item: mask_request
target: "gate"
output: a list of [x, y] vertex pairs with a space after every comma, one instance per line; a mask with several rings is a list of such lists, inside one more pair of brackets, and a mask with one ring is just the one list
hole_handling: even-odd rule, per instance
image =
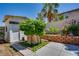
[[10, 31], [10, 42], [14, 43], [15, 42], [19, 42], [20, 40], [20, 36], [19, 32], [14, 32]]

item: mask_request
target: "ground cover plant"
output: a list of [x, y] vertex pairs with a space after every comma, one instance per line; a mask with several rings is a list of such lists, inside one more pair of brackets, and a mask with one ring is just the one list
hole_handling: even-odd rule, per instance
[[49, 43], [46, 41], [41, 41], [41, 43], [39, 44], [32, 45], [34, 44], [31, 45], [26, 41], [22, 42], [20, 42], [21, 45], [27, 48], [28, 48], [34, 52], [46, 45]]

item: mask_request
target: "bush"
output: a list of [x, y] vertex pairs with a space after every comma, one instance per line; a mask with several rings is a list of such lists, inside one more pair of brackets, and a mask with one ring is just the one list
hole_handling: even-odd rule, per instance
[[76, 36], [79, 36], [79, 24], [73, 24], [67, 27], [69, 28], [67, 29], [69, 33], [71, 33]]
[[27, 35], [31, 35], [35, 34], [35, 29], [34, 20], [26, 20], [20, 23], [20, 30], [24, 31], [24, 34]]
[[59, 20], [63, 20], [64, 18], [64, 16], [63, 15], [59, 15]]
[[50, 27], [49, 29], [51, 33], [56, 34], [60, 31], [59, 30], [57, 27]]
[[24, 22], [20, 23], [20, 29], [25, 32], [23, 33], [26, 35], [43, 35], [45, 33], [45, 29], [46, 23], [44, 21], [40, 20], [35, 20], [29, 19], [31, 20], [22, 21]]
[[78, 36], [79, 34], [79, 24], [72, 24], [68, 26], [65, 26], [62, 30], [63, 34], [69, 35], [67, 34], [71, 33], [75, 36]]
[[4, 33], [2, 32], [0, 32], [0, 36], [4, 36]]
[[[20, 28], [23, 32], [24, 30], [24, 34], [29, 36], [27, 38], [29, 39], [27, 39], [30, 44], [33, 44], [31, 43], [36, 44], [40, 42], [41, 42], [40, 38], [38, 37], [40, 36], [44, 34], [45, 34], [45, 29], [46, 23], [41, 20], [36, 20], [28, 19], [30, 20], [26, 20], [21, 23], [20, 24]], [[37, 42], [38, 40], [39, 42]]]
[[35, 20], [35, 24], [34, 22], [35, 26], [35, 34], [40, 36], [45, 34], [45, 30], [46, 24], [43, 20]]
[[63, 34], [67, 35], [68, 33], [68, 28], [69, 27], [65, 26], [64, 27], [62, 30]]

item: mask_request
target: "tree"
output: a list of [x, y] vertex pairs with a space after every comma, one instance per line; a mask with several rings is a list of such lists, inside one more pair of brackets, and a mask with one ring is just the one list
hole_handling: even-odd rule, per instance
[[43, 20], [43, 17], [41, 13], [38, 13], [37, 19], [40, 20], [38, 19]]
[[23, 33], [28, 36], [28, 40], [29, 44], [35, 44], [40, 43], [41, 40], [40, 40], [39, 36], [43, 35], [45, 32], [45, 27], [46, 25], [44, 21], [40, 20], [35, 20], [29, 19], [31, 20], [26, 20], [20, 23], [20, 29], [25, 32]]
[[54, 18], [56, 21], [57, 17], [57, 14], [58, 10], [56, 9], [60, 6], [59, 5], [58, 3], [46, 3], [44, 4], [43, 5], [43, 10], [42, 8], [41, 12], [43, 16], [43, 17], [47, 17], [49, 22], [51, 22]]

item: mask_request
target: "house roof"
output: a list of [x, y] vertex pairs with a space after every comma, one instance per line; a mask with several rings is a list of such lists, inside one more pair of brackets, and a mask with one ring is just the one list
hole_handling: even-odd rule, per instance
[[58, 14], [60, 14], [69, 13], [74, 11], [78, 11], [79, 9], [79, 8], [71, 10], [64, 12]]
[[11, 15], [8, 15], [4, 16], [4, 18], [3, 22], [5, 22], [7, 20], [9, 19], [7, 18], [18, 18], [25, 19], [29, 19], [29, 18], [22, 16], [15, 16]]

